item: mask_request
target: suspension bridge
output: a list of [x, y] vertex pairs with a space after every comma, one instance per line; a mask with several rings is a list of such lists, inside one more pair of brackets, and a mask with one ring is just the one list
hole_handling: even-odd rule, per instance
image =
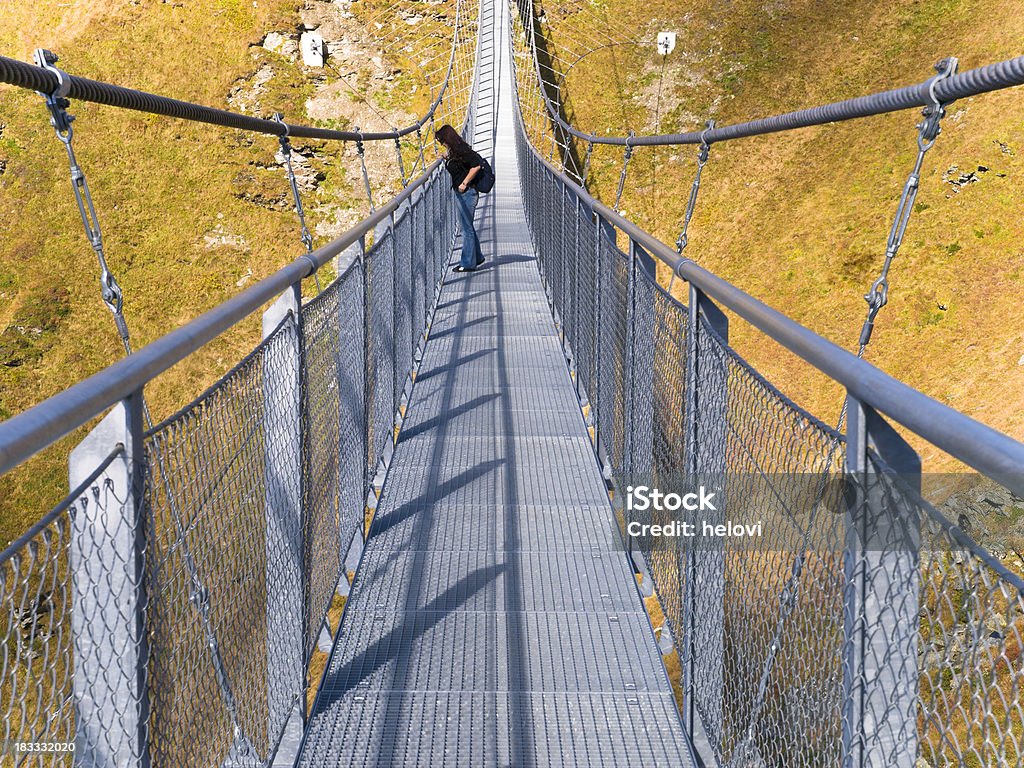
[[[0, 425], [0, 472], [8, 472], [71, 431], [104, 416], [69, 458], [70, 494], [0, 556], [5, 638], [0, 699], [9, 753], [17, 765], [150, 766], [883, 766], [1022, 765], [1024, 580], [921, 498], [921, 461], [895, 427], [911, 432], [1018, 494], [1024, 494], [1024, 446], [898, 382], [685, 258], [686, 228], [672, 250], [590, 196], [570, 143], [623, 145], [622, 191], [633, 146], [697, 144], [699, 166], [685, 221], [692, 216], [709, 147], [716, 142], [900, 109], [925, 108], [918, 155], [896, 215], [882, 275], [869, 292], [861, 356], [887, 289], [885, 278], [907, 225], [923, 160], [951, 100], [1024, 83], [1024, 58], [960, 74], [949, 60], [926, 83], [759, 121], [670, 136], [596, 137], [565, 122], [540, 62], [533, 5], [485, 0], [457, 28], [445, 82], [467, 76], [465, 134], [496, 169], [497, 185], [476, 212], [486, 264], [471, 274], [449, 272], [458, 241], [447, 174], [424, 158], [421, 131], [445, 96], [442, 87], [428, 115], [409, 128], [377, 134], [331, 131], [225, 112], [68, 76], [42, 53], [35, 67], [0, 57], [0, 80], [41, 91], [68, 156], [83, 221], [101, 263], [103, 292], [129, 355], [105, 370]], [[358, 143], [420, 137], [418, 158], [401, 193], [339, 239], [315, 250], [302, 219], [305, 255], [260, 283], [144, 348], [133, 351], [83, 171], [74, 158], [68, 110], [76, 98], [280, 136], [305, 136]], [[724, 504], [716, 523], [755, 511], [771, 523], [761, 546], [659, 539], [630, 529], [620, 498], [633, 478], [668, 486], [685, 477], [716, 478]], [[844, 386], [848, 398], [838, 430], [791, 401], [730, 348], [726, 310]], [[145, 384], [239, 322], [262, 311], [263, 341], [205, 393], [159, 424], [152, 421], [144, 397]], [[339, 277], [305, 298], [301, 282], [333, 259]], [[310, 662], [317, 649], [329, 655], [322, 676], [310, 678]], [[337, 628], [326, 619], [336, 595], [347, 598]], [[678, 701], [664, 659], [679, 659]], [[671, 268], [673, 285], [658, 284], [654, 264]], [[672, 292], [677, 280], [688, 287], [685, 303]], [[641, 524], [669, 522], [648, 511]]]

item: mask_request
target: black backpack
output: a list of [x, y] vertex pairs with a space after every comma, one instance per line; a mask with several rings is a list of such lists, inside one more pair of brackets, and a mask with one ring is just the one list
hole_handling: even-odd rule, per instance
[[481, 158], [482, 159], [480, 170], [476, 175], [474, 179], [474, 188], [479, 192], [485, 194], [489, 193], [493, 189], [495, 182], [495, 174], [489, 162], [485, 159]]

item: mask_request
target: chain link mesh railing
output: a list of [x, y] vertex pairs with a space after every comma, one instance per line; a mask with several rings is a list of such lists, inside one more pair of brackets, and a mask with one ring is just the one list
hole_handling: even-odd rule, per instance
[[303, 540], [299, 512], [302, 478], [296, 460], [300, 455], [299, 434], [290, 422], [299, 412], [300, 390], [295, 355], [299, 328], [291, 316], [243, 362], [185, 410], [155, 428], [146, 441], [147, 471], [146, 509], [148, 514], [146, 622], [150, 638], [151, 758], [156, 765], [203, 765], [232, 751], [252, 759], [265, 759], [284, 726], [290, 707], [285, 704], [301, 693], [303, 581], [296, 556]]
[[[124, 496], [103, 474], [112, 463], [123, 458], [123, 446], [118, 446], [56, 507], [0, 555], [0, 596], [3, 616], [2, 671], [0, 678], [0, 712], [2, 719], [3, 763], [20, 766], [71, 765], [76, 742], [115, 754], [134, 751], [130, 732], [104, 732], [86, 708], [76, 709], [74, 669], [75, 648], [95, 634], [116, 632], [102, 604], [111, 599], [106, 588], [129, 589], [134, 583], [128, 562], [111, 562], [100, 537], [89, 538], [92, 521], [106, 519], [127, 530], [130, 522]], [[138, 701], [103, 701], [106, 691], [95, 692], [101, 706], [112, 706], [113, 714], [127, 722], [138, 719]], [[108, 580], [73, 579], [74, 566], [99, 568], [109, 566]], [[119, 659], [108, 656], [98, 661], [104, 668], [115, 674]]]
[[[409, 382], [454, 235], [454, 215], [443, 169], [435, 167], [430, 178], [398, 212], [378, 225], [375, 244], [364, 255], [358, 245], [344, 253], [340, 277], [296, 311], [288, 311], [255, 350], [198, 399], [143, 435], [137, 465], [125, 460], [122, 444], [69, 497], [0, 557], [0, 583], [6, 611], [0, 708], [4, 715], [4, 744], [15, 765], [65, 765], [256, 766], [269, 760], [296, 705], [305, 703], [309, 661], [343, 571], [346, 552], [354, 535], [361, 536], [371, 482], [394, 443], [399, 404]], [[52, 744], [65, 752], [16, 751], [19, 745]]]
[[763, 537], [755, 548], [732, 539], [690, 547], [687, 574], [697, 580], [685, 593], [693, 618], [682, 631], [695, 636], [685, 645], [692, 658], [692, 699], [722, 761], [761, 760], [767, 765], [830, 765], [839, 762], [839, 719], [842, 683], [840, 650], [843, 642], [842, 513], [840, 486], [832, 481], [844, 464], [842, 438], [787, 399], [739, 357], [701, 315], [696, 336], [696, 370], [691, 378], [696, 414], [688, 446], [692, 470], [724, 478], [728, 518], [763, 521]]
[[[318, 637], [321, 623], [335, 591], [346, 544], [344, 534], [352, 531], [362, 508], [361, 494], [356, 494], [347, 507], [343, 505], [343, 465], [354, 458], [358, 463], [363, 447], [362, 437], [354, 427], [359, 422], [345, 421], [342, 412], [342, 400], [351, 401], [347, 407], [362, 411], [361, 371], [344, 370], [342, 352], [343, 324], [358, 323], [361, 314], [350, 302], [345, 306], [344, 288], [358, 282], [351, 267], [342, 276], [302, 308], [304, 386], [303, 409], [304, 460], [302, 470], [305, 514], [303, 518], [304, 570], [307, 574], [304, 651], [307, 659]], [[362, 486], [361, 477], [357, 474], [348, 480]], [[353, 373], [359, 376], [358, 387]], [[361, 311], [361, 294], [357, 305]], [[361, 337], [361, 324], [356, 330]]]
[[[72, 77], [74, 97], [271, 134], [394, 143], [404, 191], [381, 207], [389, 211], [348, 232], [337, 280], [304, 305], [298, 280], [344, 248], [338, 240], [309, 253], [300, 274], [293, 264], [189, 325], [197, 339], [156, 342], [158, 360], [126, 389], [92, 409], [65, 433], [125, 397], [71, 456], [73, 493], [0, 557], [0, 589], [6, 604], [0, 705], [5, 722], [0, 763], [20, 765], [157, 766], [257, 766], [272, 759], [289, 719], [306, 704], [310, 664], [355, 536], [362, 536], [373, 484], [388, 461], [403, 403], [454, 238], [454, 213], [443, 167], [428, 164], [433, 128], [468, 114], [476, 68], [478, 3], [458, 1], [428, 26], [450, 28], [451, 44], [438, 37], [436, 56], [415, 62], [433, 99], [428, 113], [411, 126], [382, 133], [340, 132], [247, 117]], [[285, 272], [293, 288], [264, 317], [264, 341], [197, 400], [152, 429], [141, 389], [152, 377], [220, 333], [283, 289]], [[53, 90], [56, 73], [4, 59], [0, 64], [10, 82]], [[415, 153], [422, 177], [408, 183], [403, 162]], [[130, 365], [152, 352], [146, 348], [131, 356]]]
[[394, 417], [396, 411], [395, 390], [396, 367], [395, 348], [394, 283], [394, 237], [391, 230], [387, 230], [375, 242], [368, 255], [367, 264], [367, 305], [370, 309], [367, 342], [372, 362], [368, 379], [367, 394], [371, 407], [371, 417], [368, 423], [371, 450], [369, 470], [373, 470], [384, 453], [386, 445], [393, 439]]
[[856, 734], [850, 747], [857, 758], [869, 764], [898, 764], [912, 758], [930, 766], [1015, 766], [1024, 763], [1024, 713], [1019, 696], [1024, 684], [1024, 660], [1020, 657], [1024, 632], [1024, 578], [1008, 569], [996, 555], [982, 548], [920, 496], [917, 476], [899, 473], [873, 450], [868, 450], [865, 475], [858, 481], [857, 517], [847, 546], [849, 582], [862, 585], [860, 609], [854, 614], [854, 631], [848, 634], [843, 650], [853, 674], [847, 676], [852, 698], [869, 719], [887, 724], [872, 735]]
[[[551, 305], [595, 433], [595, 446], [619, 497], [633, 480], [669, 488], [693, 478], [719, 479], [726, 502], [720, 521], [759, 519], [764, 533], [755, 547], [735, 539], [625, 537], [642, 579], [650, 579], [682, 663], [683, 717], [694, 742], [706, 744], [705, 759], [729, 766], [804, 766], [841, 765], [978, 766], [1023, 764], [1024, 710], [1021, 706], [1024, 582], [921, 499], [903, 490], [878, 466], [872, 472], [888, 480], [869, 508], [914, 524], [917, 538], [851, 540], [850, 495], [860, 482], [848, 472], [846, 439], [786, 398], [728, 346], [726, 317], [697, 289], [687, 307], [658, 285], [648, 254], [584, 193], [543, 160], [551, 127], [535, 119], [529, 128], [519, 119], [516, 139], [527, 219]], [[515, 70], [524, 116], [538, 82], [533, 69]], [[679, 519], [675, 512], [632, 512], [630, 519], [650, 525]]]

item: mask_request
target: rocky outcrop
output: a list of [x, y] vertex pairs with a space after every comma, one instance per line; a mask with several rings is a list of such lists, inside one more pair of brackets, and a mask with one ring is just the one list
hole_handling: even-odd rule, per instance
[[1000, 556], [1020, 560], [1016, 564], [1016, 571], [1024, 567], [1024, 560], [1019, 559], [1024, 553], [1024, 500], [1005, 488], [985, 478], [977, 482], [967, 489], [958, 491], [949, 497], [938, 508], [940, 512], [982, 546]]
[[[279, 105], [268, 101], [274, 78], [285, 74], [294, 81], [297, 72], [313, 84], [313, 94], [305, 101], [305, 114], [286, 116], [294, 120], [343, 129], [379, 130], [410, 123], [416, 118], [400, 109], [381, 106], [394, 102], [402, 70], [388, 62], [384, 45], [378, 37], [387, 33], [380, 24], [366, 26], [356, 17], [357, 0], [306, 0], [294, 28], [270, 30], [250, 49], [257, 64], [253, 72], [236, 83], [227, 97], [230, 106], [241, 111], [268, 117]], [[317, 240], [335, 237], [357, 222], [369, 212], [363, 189], [359, 158], [352, 145], [293, 144], [292, 162], [311, 228]], [[235, 176], [236, 197], [272, 210], [289, 210], [293, 205], [283, 165], [285, 159], [279, 151], [272, 164], [253, 163]], [[364, 158], [377, 201], [401, 188], [393, 143], [368, 143]], [[402, 11], [399, 16], [403, 24], [414, 28], [427, 18], [430, 2], [423, 2], [424, 11]], [[303, 41], [314, 41], [325, 56], [314, 66], [309, 66]], [[329, 175], [341, 175], [326, 185]]]

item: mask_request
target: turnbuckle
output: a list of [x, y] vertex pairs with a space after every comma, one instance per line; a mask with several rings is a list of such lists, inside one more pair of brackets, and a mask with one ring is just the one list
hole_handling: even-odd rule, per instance
[[57, 79], [57, 87], [52, 93], [38, 92], [44, 99], [50, 114], [50, 122], [58, 139], [64, 144], [68, 158], [70, 177], [74, 194], [86, 235], [97, 257], [101, 271], [100, 278], [101, 298], [114, 316], [118, 332], [127, 349], [129, 349], [127, 326], [122, 315], [123, 303], [123, 291], [109, 269], [105, 256], [101, 229], [84, 172], [78, 164], [72, 144], [73, 132], [71, 125], [76, 118], [68, 112], [70, 101], [67, 97], [70, 89], [70, 80], [68, 75], [55, 66], [60, 57], [46, 49], [40, 48], [34, 51], [34, 59], [37, 65], [52, 73]]

